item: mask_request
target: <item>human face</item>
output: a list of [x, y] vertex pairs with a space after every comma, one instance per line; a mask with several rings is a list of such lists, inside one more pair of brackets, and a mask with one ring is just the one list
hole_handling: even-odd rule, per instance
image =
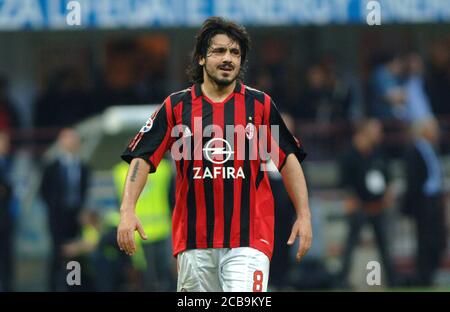
[[74, 130], [70, 129], [63, 129], [59, 136], [59, 144], [62, 150], [68, 153], [72, 154], [76, 154], [78, 151], [80, 147], [80, 139], [78, 135]]
[[380, 122], [376, 120], [371, 120], [366, 128], [368, 133], [368, 137], [371, 141], [373, 145], [377, 145], [381, 143], [383, 139], [383, 130], [382, 126]]
[[198, 63], [203, 67], [204, 81], [210, 80], [211, 81], [219, 86], [227, 86], [233, 83], [237, 78], [239, 74], [241, 65], [241, 52], [239, 44], [226, 35], [224, 34], [217, 34], [211, 40], [211, 44], [207, 51], [206, 58], [201, 58]]

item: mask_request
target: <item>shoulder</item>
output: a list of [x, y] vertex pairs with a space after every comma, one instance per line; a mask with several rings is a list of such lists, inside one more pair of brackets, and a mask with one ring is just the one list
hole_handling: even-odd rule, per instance
[[170, 94], [166, 99], [166, 101], [169, 99], [172, 107], [173, 108], [178, 104], [191, 97], [191, 87], [184, 89]]
[[256, 89], [248, 86], [247, 85], [243, 85], [245, 89], [245, 94], [248, 98], [249, 97], [253, 98], [257, 100], [261, 103], [264, 103], [265, 98], [267, 95], [270, 99], [270, 96], [262, 91]]

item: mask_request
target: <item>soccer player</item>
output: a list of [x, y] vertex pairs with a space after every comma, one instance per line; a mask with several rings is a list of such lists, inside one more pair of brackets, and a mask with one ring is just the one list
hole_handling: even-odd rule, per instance
[[246, 86], [241, 81], [249, 48], [250, 40], [245, 28], [220, 17], [211, 17], [204, 22], [197, 36], [191, 64], [188, 72], [194, 84], [190, 88], [171, 94], [150, 118], [123, 153], [122, 158], [130, 164], [120, 211], [121, 217], [117, 236], [119, 247], [131, 256], [135, 251], [134, 231], [138, 231], [143, 240], [147, 238], [135, 213], [135, 205], [149, 173], [155, 172], [164, 153], [169, 150], [176, 161], [176, 200], [173, 216], [173, 253], [178, 263], [178, 291], [243, 291], [256, 292], [267, 291], [270, 261], [273, 249], [274, 231], [274, 201], [267, 173], [269, 161], [281, 172], [287, 190], [298, 215], [287, 244], [292, 245], [298, 235], [300, 241], [296, 257], [298, 262], [311, 246], [312, 232], [306, 183], [300, 163], [306, 155], [297, 139], [288, 131], [274, 103], [269, 95]]

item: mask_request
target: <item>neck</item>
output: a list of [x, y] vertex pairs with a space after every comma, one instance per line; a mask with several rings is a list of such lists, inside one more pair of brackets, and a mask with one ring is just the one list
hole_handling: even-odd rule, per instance
[[204, 77], [204, 81], [201, 85], [202, 91], [207, 97], [216, 102], [221, 102], [225, 99], [234, 91], [236, 84], [236, 80], [234, 81], [230, 84], [226, 86], [222, 86], [218, 84], [211, 80], [205, 75], [207, 77]]

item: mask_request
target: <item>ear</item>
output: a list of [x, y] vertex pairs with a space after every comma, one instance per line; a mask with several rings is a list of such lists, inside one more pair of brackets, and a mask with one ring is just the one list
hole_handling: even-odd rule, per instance
[[200, 57], [198, 62], [200, 66], [204, 66], [205, 64], [205, 58], [204, 57]]

